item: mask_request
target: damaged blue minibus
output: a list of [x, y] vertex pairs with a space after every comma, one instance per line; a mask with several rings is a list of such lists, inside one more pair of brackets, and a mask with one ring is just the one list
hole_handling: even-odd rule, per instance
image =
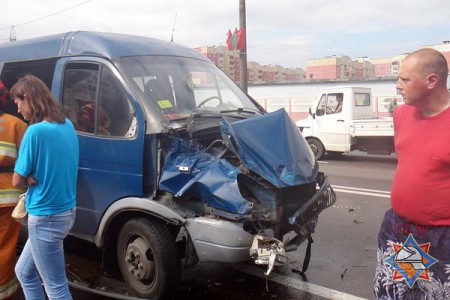
[[177, 287], [182, 269], [200, 262], [217, 262], [234, 263], [248, 261], [267, 265], [267, 275], [275, 265], [286, 263], [285, 252], [294, 250], [311, 236], [321, 211], [335, 202], [335, 194], [302, 135], [283, 109], [268, 113], [209, 60], [194, 50], [172, 43], [145, 37], [95, 32], [71, 32], [0, 44], [0, 78], [9, 88], [24, 74], [35, 74], [47, 84], [76, 128], [80, 147], [80, 160], [77, 191], [77, 214], [74, 226], [70, 234], [71, 242], [88, 244], [99, 250], [98, 260], [104, 272], [125, 284], [128, 295], [139, 298], [163, 299]]

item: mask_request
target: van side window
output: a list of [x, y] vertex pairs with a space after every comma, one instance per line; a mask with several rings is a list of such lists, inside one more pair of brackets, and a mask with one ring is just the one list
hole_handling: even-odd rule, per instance
[[[1, 71], [1, 77], [4, 84], [10, 89], [17, 81], [21, 77], [28, 74], [30, 75], [34, 75], [43, 81], [51, 91], [52, 86], [52, 82], [56, 63], [56, 59], [52, 58], [50, 59], [28, 60], [23, 61], [11, 62], [5, 62]], [[17, 111], [17, 107], [13, 101], [7, 101], [5, 105], [2, 109], [5, 112], [13, 115], [23, 120], [23, 116]]]
[[327, 114], [327, 115], [340, 113], [342, 111], [343, 103], [344, 100], [343, 93], [335, 93], [331, 94], [324, 94], [322, 95], [317, 107], [316, 114], [317, 115], [319, 116]]
[[354, 105], [357, 106], [370, 106], [371, 104], [370, 97], [370, 93], [355, 93], [354, 96]]
[[99, 106], [97, 122], [97, 127], [100, 129], [105, 126], [109, 135], [119, 137], [129, 136], [128, 132], [130, 128], [135, 111], [131, 105], [126, 92], [117, 78], [110, 69], [106, 68], [102, 69], [99, 97]]
[[339, 113], [342, 111], [344, 98], [343, 93], [334, 93], [332, 94], [328, 94], [327, 101], [327, 106], [326, 113], [329, 114], [334, 114]]
[[2, 78], [5, 85], [10, 88], [16, 83], [19, 78], [25, 75], [34, 75], [43, 81], [51, 91], [53, 77], [56, 63], [56, 59], [39, 59], [41, 60], [27, 61], [29, 60], [21, 61], [17, 62], [5, 63], [2, 71]]
[[[71, 64], [66, 67], [64, 78], [62, 105], [64, 111], [66, 115], [73, 123], [77, 131], [95, 134], [95, 122], [94, 124], [95, 114], [96, 92], [98, 79], [99, 67], [98, 65], [90, 64]], [[87, 68], [88, 65], [91, 68]]]
[[131, 122], [134, 115], [134, 111], [128, 100], [127, 95], [117, 79], [110, 70], [97, 64], [79, 63], [67, 64], [65, 71], [64, 78], [62, 106], [66, 115], [73, 123], [77, 131], [105, 136], [124, 137], [130, 128]]

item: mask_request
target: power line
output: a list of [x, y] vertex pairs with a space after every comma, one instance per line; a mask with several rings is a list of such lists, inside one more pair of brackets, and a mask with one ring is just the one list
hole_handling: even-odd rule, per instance
[[24, 22], [24, 23], [17, 24], [1, 28], [0, 29], [1, 30], [8, 30], [12, 28], [12, 26], [17, 27], [25, 25], [51, 17], [59, 14], [71, 9], [75, 8], [84, 4], [91, 1], [92, 0], [88, 0], [83, 2], [82, 2], [73, 6], [56, 12], [39, 18]]

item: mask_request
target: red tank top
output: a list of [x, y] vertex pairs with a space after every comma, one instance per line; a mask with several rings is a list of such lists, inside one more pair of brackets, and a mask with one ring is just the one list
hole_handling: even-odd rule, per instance
[[425, 225], [450, 225], [450, 108], [437, 115], [429, 118], [422, 117], [417, 107], [406, 105], [399, 105], [394, 112], [395, 146], [398, 157], [398, 165], [394, 178], [391, 196], [392, 209], [399, 215], [415, 223]]

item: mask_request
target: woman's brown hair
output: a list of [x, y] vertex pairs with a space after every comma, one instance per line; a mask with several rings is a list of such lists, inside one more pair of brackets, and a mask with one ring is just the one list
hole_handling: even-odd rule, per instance
[[30, 120], [30, 124], [39, 123], [45, 120], [50, 122], [63, 123], [65, 122], [65, 116], [61, 107], [52, 94], [48, 87], [38, 77], [31, 75], [25, 75], [11, 88], [10, 95], [12, 99], [17, 98], [23, 101], [27, 101], [30, 108], [31, 115]]

